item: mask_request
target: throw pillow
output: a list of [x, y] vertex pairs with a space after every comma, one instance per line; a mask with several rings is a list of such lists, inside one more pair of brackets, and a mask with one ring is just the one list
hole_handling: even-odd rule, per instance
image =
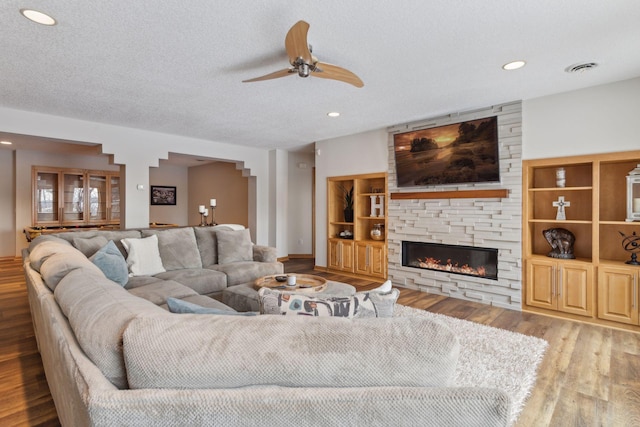
[[105, 237], [101, 236], [97, 236], [90, 238], [72, 238], [72, 245], [85, 255], [88, 259], [109, 242]]
[[388, 293], [372, 292], [360, 292], [348, 297], [333, 297], [325, 298], [313, 296], [306, 294], [283, 293], [267, 288], [261, 288], [258, 294], [261, 314], [298, 315], [308, 316], [356, 318], [373, 317], [392, 317], [394, 305], [399, 295], [399, 291], [395, 289]]
[[163, 265], [159, 252], [157, 235], [144, 238], [127, 238], [120, 240], [127, 251], [128, 255], [126, 260], [128, 267], [130, 276], [152, 276], [166, 271]]
[[158, 247], [164, 268], [168, 271], [178, 270], [190, 268], [198, 269], [202, 268], [201, 258], [198, 248], [193, 227], [182, 227], [180, 228], [158, 229], [142, 230], [142, 237], [154, 235], [158, 236]]
[[390, 280], [386, 280], [385, 282], [378, 287], [370, 290], [369, 292], [373, 292], [386, 293], [391, 292], [392, 288], [392, 283]]
[[221, 264], [244, 261], [253, 261], [253, 245], [251, 241], [250, 233], [249, 229], [244, 229], [242, 230], [218, 230], [216, 233], [218, 248], [218, 263]]
[[107, 278], [123, 286], [127, 285], [128, 279], [128, 267], [125, 259], [116, 246], [114, 242], [111, 239], [110, 241], [89, 258], [104, 274]]
[[201, 306], [197, 304], [171, 297], [167, 298], [167, 304], [170, 312], [184, 314], [188, 313], [193, 314], [205, 314], [228, 315], [251, 316], [258, 315], [254, 312], [238, 312]]

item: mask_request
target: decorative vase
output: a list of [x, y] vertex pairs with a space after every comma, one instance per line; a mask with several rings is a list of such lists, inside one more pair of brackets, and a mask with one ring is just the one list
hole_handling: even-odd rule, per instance
[[345, 222], [353, 222], [354, 216], [354, 214], [353, 209], [344, 209], [344, 218]]
[[370, 232], [370, 237], [374, 240], [379, 241], [384, 240], [384, 228], [383, 230], [384, 225], [382, 224], [374, 224], [373, 227]]

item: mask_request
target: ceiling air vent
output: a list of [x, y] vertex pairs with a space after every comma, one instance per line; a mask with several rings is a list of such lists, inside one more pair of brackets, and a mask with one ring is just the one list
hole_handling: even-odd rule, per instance
[[579, 73], [583, 72], [588, 71], [598, 66], [598, 64], [594, 62], [588, 62], [586, 63], [581, 63], [568, 66], [565, 70], [568, 73]]

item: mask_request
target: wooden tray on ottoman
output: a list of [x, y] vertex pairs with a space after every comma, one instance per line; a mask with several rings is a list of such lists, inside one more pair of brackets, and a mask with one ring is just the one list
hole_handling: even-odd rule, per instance
[[261, 277], [254, 282], [255, 289], [259, 289], [262, 287], [266, 287], [283, 291], [310, 292], [321, 292], [327, 287], [327, 281], [325, 278], [318, 276], [306, 274], [293, 274], [296, 278], [296, 286], [291, 286], [287, 285], [287, 282], [278, 282], [275, 278], [278, 276], [291, 276], [286, 274], [278, 274]]

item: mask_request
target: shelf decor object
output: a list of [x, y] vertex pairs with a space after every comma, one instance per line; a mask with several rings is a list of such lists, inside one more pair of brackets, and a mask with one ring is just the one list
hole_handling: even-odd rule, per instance
[[575, 259], [574, 251], [575, 235], [569, 230], [562, 228], [552, 228], [543, 231], [543, 235], [553, 250], [546, 255], [553, 258], [568, 259]]
[[566, 220], [565, 206], [566, 207], [570, 207], [571, 203], [569, 201], [565, 201], [565, 200], [564, 196], [559, 196], [557, 201], [553, 201], [552, 204], [553, 206], [558, 208], [556, 218], [556, 220]]
[[640, 265], [637, 259], [637, 253], [640, 252], [640, 236], [636, 235], [635, 231], [630, 235], [626, 235], [622, 232], [618, 231], [623, 238], [622, 245], [625, 251], [631, 253], [631, 259], [625, 262], [626, 264], [635, 265]]
[[213, 199], [210, 199], [210, 205], [212, 218], [211, 221], [210, 226], [214, 226], [218, 224], [216, 223], [215, 218], [215, 210], [217, 206], [217, 202], [215, 198], [211, 198]]
[[556, 169], [556, 186], [560, 188], [564, 188], [566, 183], [566, 180], [565, 169], [562, 167]]
[[[384, 215], [384, 196], [372, 195], [370, 197], [371, 203], [370, 216], [373, 217], [383, 217]], [[377, 216], [376, 214], [377, 211]]]
[[626, 221], [630, 222], [633, 221], [640, 221], [640, 163], [637, 167], [630, 171], [626, 178], [627, 178], [627, 216]]

